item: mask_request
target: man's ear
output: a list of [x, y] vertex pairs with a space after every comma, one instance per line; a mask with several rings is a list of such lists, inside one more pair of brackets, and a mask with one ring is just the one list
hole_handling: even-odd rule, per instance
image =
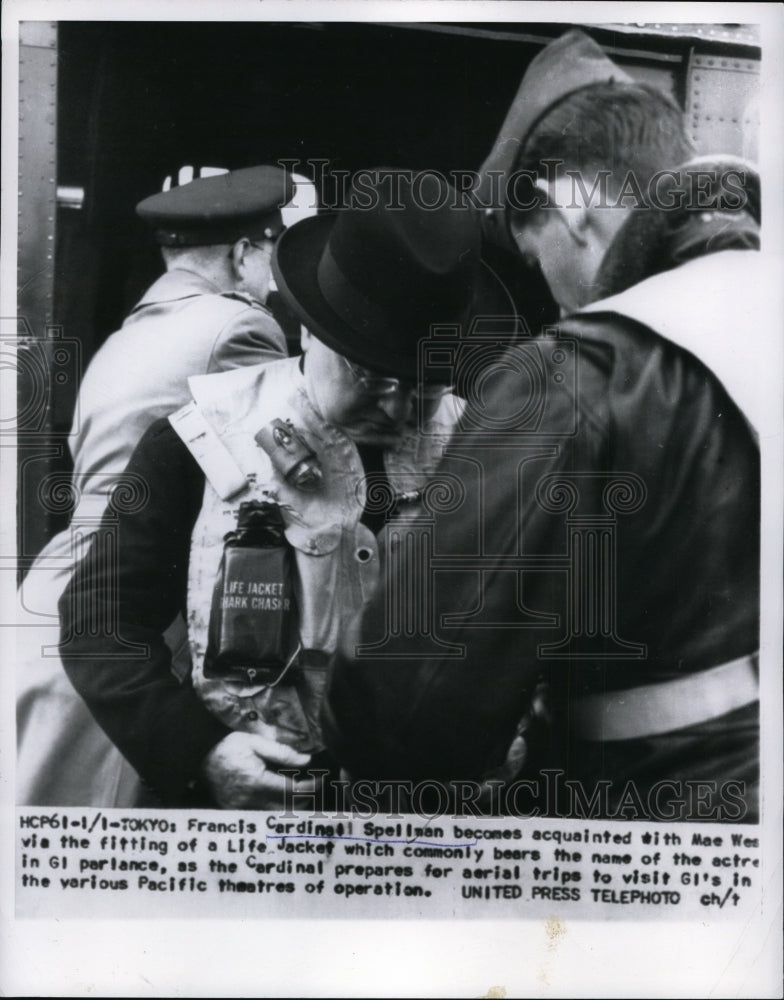
[[244, 273], [245, 257], [250, 247], [250, 242], [246, 237], [242, 237], [234, 243], [229, 255], [233, 273], [235, 280], [241, 278]]
[[513, 215], [508, 223], [513, 242], [516, 246], [521, 258], [527, 267], [534, 267], [538, 265], [538, 253], [535, 238], [542, 223], [538, 220], [528, 220], [523, 224]]
[[301, 325], [301, 330], [300, 343], [303, 354], [309, 350], [313, 339], [312, 333], [303, 325]]
[[569, 234], [579, 248], [584, 249], [588, 244], [588, 236], [592, 224], [590, 210], [586, 205], [579, 207], [571, 208], [560, 210], [563, 214], [566, 227]]
[[590, 230], [593, 224], [590, 204], [586, 204], [580, 194], [579, 185], [577, 191], [570, 176], [559, 176], [550, 187], [543, 179], [537, 179], [537, 185], [548, 197], [546, 204], [542, 211], [551, 214], [554, 220], [563, 226], [578, 248], [583, 249], [588, 245]]

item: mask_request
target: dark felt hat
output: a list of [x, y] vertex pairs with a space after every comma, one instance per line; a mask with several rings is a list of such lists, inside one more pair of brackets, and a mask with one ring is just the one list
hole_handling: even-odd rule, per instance
[[154, 229], [157, 242], [163, 246], [193, 246], [232, 243], [244, 236], [250, 239], [275, 238], [282, 229], [281, 208], [292, 199], [294, 187], [290, 174], [281, 168], [270, 166], [256, 166], [198, 179], [147, 198], [136, 206], [136, 213]]
[[[524, 75], [515, 97], [503, 123], [492, 150], [480, 169], [481, 179], [478, 192], [483, 204], [497, 202], [500, 191], [500, 203], [486, 210], [483, 225], [487, 239], [508, 247], [512, 246], [505, 217], [504, 194], [507, 182], [526, 140], [536, 126], [558, 102], [578, 90], [597, 83], [616, 82], [630, 84], [635, 81], [606, 56], [598, 44], [581, 31], [574, 29], [549, 44], [533, 59]], [[493, 178], [491, 172], [500, 173], [500, 177]]]
[[[467, 321], [480, 262], [480, 221], [478, 215], [446, 180], [432, 173], [413, 175], [408, 171], [362, 171], [359, 186], [355, 175], [347, 209], [303, 220], [286, 231], [277, 243], [271, 264], [278, 290], [306, 327], [327, 346], [359, 364], [390, 376], [417, 378], [419, 343], [430, 336], [432, 326], [462, 324]], [[391, 190], [396, 192], [393, 208], [389, 205]], [[391, 175], [396, 174], [396, 184], [388, 184]]]

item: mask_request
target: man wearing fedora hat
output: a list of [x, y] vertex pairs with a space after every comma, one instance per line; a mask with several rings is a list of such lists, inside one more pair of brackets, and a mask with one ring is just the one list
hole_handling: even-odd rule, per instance
[[[138, 204], [135, 210], [152, 231], [167, 267], [130, 313], [120, 330], [109, 336], [93, 358], [80, 385], [69, 445], [73, 460], [71, 488], [77, 500], [70, 526], [50, 541], [29, 572], [19, 593], [24, 608], [18, 653], [16, 802], [31, 805], [122, 805], [137, 798], [138, 781], [97, 726], [68, 681], [57, 658], [41, 651], [57, 644], [57, 603], [77, 557], [75, 546], [86, 544], [97, 526], [111, 489], [148, 425], [188, 400], [188, 375], [224, 370], [286, 355], [284, 333], [264, 304], [269, 289], [271, 248], [283, 227], [281, 209], [291, 200], [294, 188], [290, 175], [278, 167], [260, 166], [237, 170], [214, 172], [152, 195]], [[174, 647], [181, 643], [182, 628], [175, 625], [167, 636]], [[46, 629], [54, 633], [47, 642]]]
[[[509, 418], [533, 392], [525, 371], [512, 365], [464, 415], [465, 432], [456, 438], [439, 473], [461, 474], [464, 453], [481, 459], [484, 490], [472, 490], [460, 510], [418, 528], [423, 536], [435, 531], [443, 564], [462, 553], [482, 517], [481, 574], [455, 574], [432, 595], [436, 621], [452, 621], [442, 637], [465, 648], [463, 658], [434, 657], [413, 666], [403, 640], [386, 642], [383, 663], [346, 646], [336, 660], [325, 720], [328, 745], [354, 778], [477, 782], [487, 775], [509, 780], [537, 737], [551, 744], [541, 760], [576, 784], [560, 798], [546, 779], [500, 804], [500, 809], [630, 818], [753, 820], [757, 817], [760, 469], [757, 438], [760, 353], [745, 342], [764, 326], [759, 309], [766, 281], [756, 235], [757, 198], [732, 197], [726, 158], [677, 170], [692, 154], [679, 109], [664, 95], [633, 81], [583, 32], [571, 31], [542, 51], [530, 65], [485, 168], [486, 184], [505, 195], [485, 217], [486, 233], [539, 264], [563, 313], [557, 335], [576, 352], [574, 378], [564, 380], [565, 349], [548, 335], [537, 342], [543, 416], [514, 449]], [[381, 589], [364, 613], [357, 641], [368, 649], [389, 633], [389, 593]], [[554, 723], [542, 736], [530, 706], [542, 679], [550, 684]], [[714, 175], [696, 203], [689, 200], [694, 174], [709, 165]], [[508, 435], [505, 447], [480, 447], [498, 426]], [[401, 578], [412, 569], [403, 558]]]
[[[317, 762], [323, 746], [318, 718], [328, 659], [352, 618], [374, 590], [379, 572], [378, 534], [387, 514], [401, 508], [415, 509], [444, 449], [460, 408], [446, 385], [419, 368], [419, 345], [434, 325], [466, 321], [479, 265], [480, 221], [453, 193], [435, 210], [418, 207], [407, 174], [401, 180], [395, 210], [385, 208], [380, 176], [363, 179], [379, 188], [370, 206], [306, 219], [286, 231], [276, 245], [272, 268], [280, 294], [304, 324], [303, 356], [188, 380], [193, 402], [146, 432], [126, 471], [145, 480], [149, 495], [144, 508], [113, 512], [117, 543], [117, 572], [97, 558], [83, 560], [61, 602], [63, 663], [96, 719], [162, 803], [200, 802], [226, 807], [265, 806], [279, 802], [284, 780], [278, 769]], [[175, 678], [162, 632], [179, 610], [187, 616], [192, 666], [186, 677]], [[104, 629], [89, 628], [88, 620], [96, 607]], [[426, 190], [427, 202], [435, 205], [439, 191]], [[424, 187], [443, 183], [431, 176]], [[149, 651], [139, 659], [139, 643]]]

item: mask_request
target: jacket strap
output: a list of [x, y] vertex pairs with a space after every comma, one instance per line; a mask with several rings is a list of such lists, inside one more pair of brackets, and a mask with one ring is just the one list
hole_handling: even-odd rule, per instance
[[770, 325], [770, 292], [779, 280], [776, 266], [769, 256], [747, 249], [719, 251], [697, 258], [647, 279], [618, 295], [587, 305], [579, 314], [608, 312], [627, 317], [645, 326], [698, 358], [719, 380], [752, 427], [759, 433], [767, 395], [773, 391], [773, 383], [767, 375], [766, 356], [759, 338]]
[[191, 402], [168, 417], [170, 424], [198, 463], [213, 488], [222, 500], [228, 500], [247, 486], [247, 478], [217, 434], [207, 422], [195, 403]]
[[666, 682], [586, 696], [573, 702], [571, 722], [577, 737], [590, 741], [612, 741], [645, 738], [700, 724], [751, 704], [759, 698], [758, 671], [757, 653]]

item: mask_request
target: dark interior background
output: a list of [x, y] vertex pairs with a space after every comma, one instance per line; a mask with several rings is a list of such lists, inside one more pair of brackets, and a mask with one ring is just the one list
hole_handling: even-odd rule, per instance
[[[60, 210], [57, 222], [55, 313], [69, 331], [77, 331], [85, 348], [83, 364], [123, 318], [161, 268], [158, 254], [132, 210], [137, 201], [159, 189], [165, 177], [184, 164], [221, 166], [231, 169], [288, 158], [328, 160], [327, 173], [376, 166], [476, 170], [489, 150], [526, 67], [548, 37], [557, 37], [565, 26], [535, 25], [543, 40], [528, 42], [372, 24], [178, 23], [63, 23], [59, 25], [58, 136], [58, 184], [85, 189], [82, 211]], [[653, 73], [662, 85], [677, 93], [682, 83], [672, 65], [648, 62], [643, 51], [633, 61], [638, 76]], [[338, 185], [321, 195], [334, 200]]]
[[[56, 184], [84, 190], [82, 208], [56, 207], [52, 318], [81, 345], [81, 370], [162, 269], [159, 254], [133, 210], [136, 202], [160, 189], [164, 178], [186, 164], [235, 168], [282, 159], [306, 160], [316, 158], [328, 161], [325, 186], [335, 172], [377, 166], [441, 169], [477, 169], [487, 154], [528, 64], [542, 46], [568, 29], [565, 24], [433, 25], [330, 23], [241, 23], [59, 22], [56, 45]], [[658, 84], [685, 106], [689, 58], [695, 39], [677, 34], [673, 37], [592, 27], [588, 29], [632, 75]], [[61, 441], [47, 468], [68, 470], [66, 442], [80, 373], [73, 372], [59, 384], [52, 380], [49, 419], [52, 440]], [[20, 502], [22, 565], [65, 523], [68, 515], [25, 509]], [[337, 188], [320, 191], [322, 198], [334, 200]], [[20, 259], [26, 233], [20, 232]]]

